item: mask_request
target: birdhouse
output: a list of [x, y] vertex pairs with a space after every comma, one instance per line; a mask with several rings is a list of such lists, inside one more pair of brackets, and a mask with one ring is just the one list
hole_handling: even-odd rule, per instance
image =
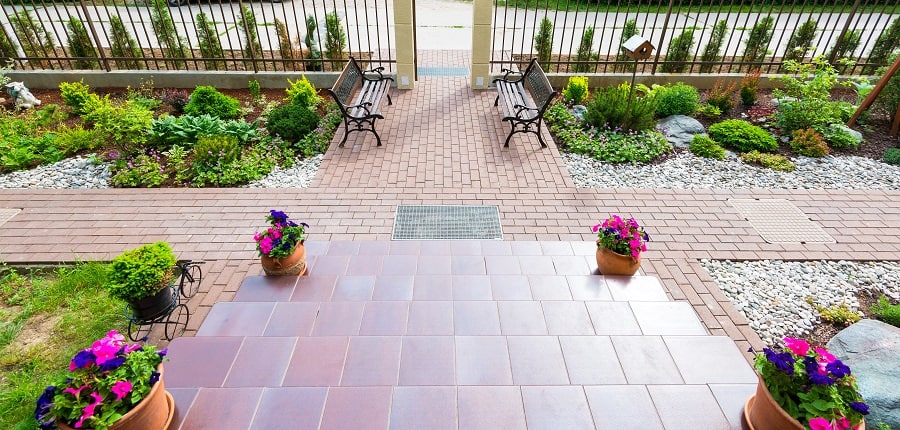
[[650, 42], [639, 35], [633, 35], [622, 45], [626, 50], [629, 57], [636, 60], [642, 60], [650, 58], [654, 47]]

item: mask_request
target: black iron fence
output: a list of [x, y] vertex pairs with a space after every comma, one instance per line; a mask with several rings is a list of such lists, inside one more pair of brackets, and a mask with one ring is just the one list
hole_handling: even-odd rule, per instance
[[260, 71], [316, 71], [340, 69], [349, 56], [387, 66], [394, 62], [393, 15], [391, 2], [383, 0], [367, 1], [356, 0], [253, 2], [242, 0], [81, 0], [71, 1], [49, 0], [5, 0], [3, 6], [5, 13], [0, 19], [0, 58], [11, 58], [17, 69], [181, 70]]
[[[887, 64], [893, 52], [900, 50], [900, 2], [892, 0], [648, 0], [495, 0], [494, 21], [494, 44], [491, 62], [497, 68], [523, 64], [536, 56], [550, 73], [599, 73], [632, 72], [636, 66], [643, 73], [737, 73], [759, 68], [763, 74], [780, 72], [784, 59], [806, 61], [817, 56], [824, 56], [844, 74], [873, 74], [877, 67]], [[633, 34], [641, 35], [656, 48], [650, 58], [636, 64], [621, 46]]]

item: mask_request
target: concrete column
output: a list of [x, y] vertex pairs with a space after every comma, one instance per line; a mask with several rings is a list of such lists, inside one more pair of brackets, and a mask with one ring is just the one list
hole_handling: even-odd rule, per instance
[[410, 89], [414, 88], [415, 82], [415, 46], [414, 42], [415, 30], [413, 23], [413, 15], [414, 13], [412, 0], [394, 0], [394, 7], [395, 35], [396, 44], [397, 64], [397, 74], [396, 81], [398, 88], [405, 89]]
[[490, 0], [474, 0], [473, 5], [472, 61], [471, 68], [471, 87], [477, 89], [486, 89], [490, 83], [490, 60], [493, 37], [492, 24], [493, 2]]

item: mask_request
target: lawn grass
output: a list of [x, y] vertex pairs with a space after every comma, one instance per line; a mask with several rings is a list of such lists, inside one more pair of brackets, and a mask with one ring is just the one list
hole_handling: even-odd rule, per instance
[[33, 415], [35, 401], [45, 387], [63, 378], [72, 357], [113, 328], [124, 333], [127, 322], [122, 313], [123, 303], [108, 296], [102, 286], [106, 280], [105, 263], [86, 262], [70, 267], [61, 267], [54, 270], [33, 271], [23, 275], [0, 264], [0, 429], [32, 429], [38, 427]]

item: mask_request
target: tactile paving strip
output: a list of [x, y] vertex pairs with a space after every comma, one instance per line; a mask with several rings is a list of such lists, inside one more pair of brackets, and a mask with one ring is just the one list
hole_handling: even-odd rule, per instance
[[2, 225], [8, 221], [14, 216], [19, 213], [21, 209], [0, 208], [0, 225]]
[[783, 199], [728, 199], [729, 203], [735, 208], [768, 243], [835, 243], [834, 239], [791, 202]]
[[502, 228], [500, 223], [499, 210], [498, 206], [442, 205], [400, 205], [397, 209], [392, 236], [392, 240], [428, 240], [465, 239], [503, 239]]

